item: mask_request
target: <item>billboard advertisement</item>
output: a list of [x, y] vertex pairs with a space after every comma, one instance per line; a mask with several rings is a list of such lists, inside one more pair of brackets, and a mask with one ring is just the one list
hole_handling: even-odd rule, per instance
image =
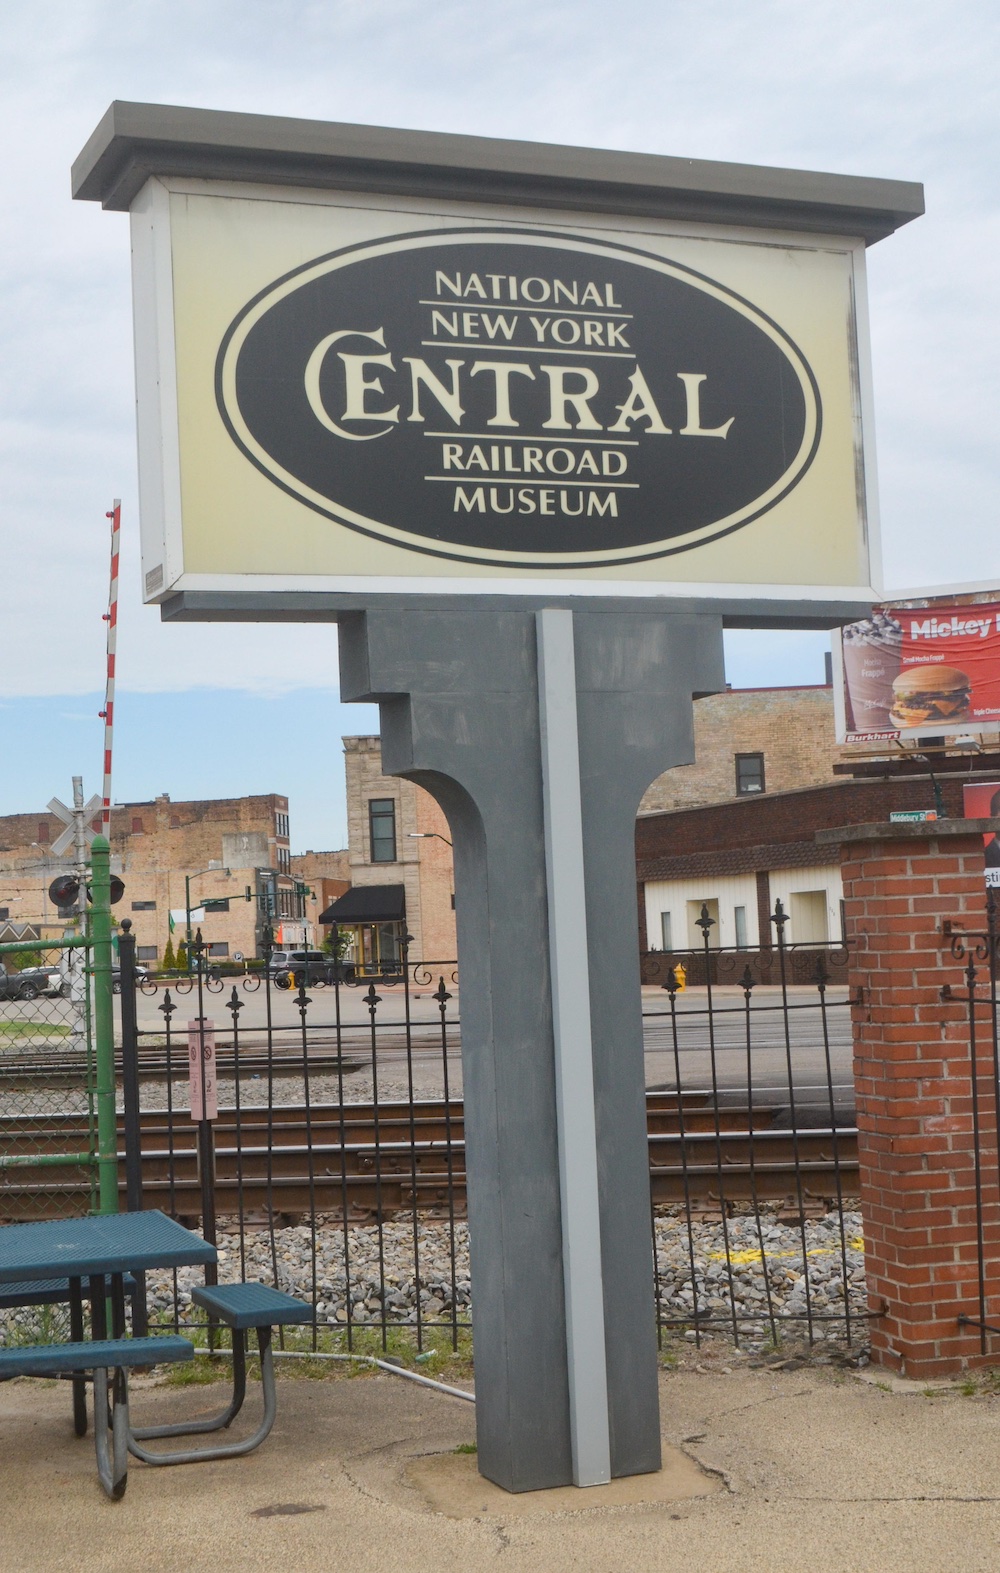
[[839, 742], [872, 741], [936, 736], [944, 739], [1000, 730], [1000, 601], [965, 605], [935, 603], [920, 607], [884, 606], [874, 608], [870, 618], [845, 626], [834, 640], [835, 659], [840, 675], [835, 690]]
[[[965, 784], [963, 788], [963, 813], [966, 818], [994, 818], [1000, 824], [1000, 780], [986, 783], [977, 782]], [[995, 832], [988, 832], [984, 834], [985, 858], [985, 884], [1000, 891], [1000, 840]]]
[[181, 589], [298, 589], [529, 593], [731, 595], [870, 601], [874, 501], [866, 490], [862, 433], [866, 424], [863, 246], [850, 239], [725, 232], [660, 220], [528, 216], [516, 210], [230, 185], [162, 176], [149, 180], [132, 205], [143, 564], [148, 601]]

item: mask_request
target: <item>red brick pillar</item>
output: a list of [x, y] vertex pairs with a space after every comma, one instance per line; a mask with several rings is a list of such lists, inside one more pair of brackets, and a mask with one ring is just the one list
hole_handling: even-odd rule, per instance
[[[1000, 1338], [987, 1336], [984, 1356], [979, 1329], [960, 1325], [959, 1316], [980, 1317], [980, 1287], [969, 1019], [963, 961], [953, 957], [948, 927], [975, 935], [985, 930], [983, 831], [990, 821], [957, 820], [917, 825], [865, 825], [820, 834], [819, 839], [841, 841], [851, 991], [859, 1002], [852, 1007], [861, 1193], [874, 1363], [918, 1380], [945, 1376], [1000, 1356]], [[1000, 1327], [1000, 1193], [987, 962], [979, 958], [976, 1021], [983, 1234], [986, 1263], [986, 1320]], [[946, 985], [958, 999], [941, 998]]]

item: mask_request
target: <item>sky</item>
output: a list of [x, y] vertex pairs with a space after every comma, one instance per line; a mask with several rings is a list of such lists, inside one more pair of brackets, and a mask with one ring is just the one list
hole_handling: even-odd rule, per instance
[[[0, 496], [6, 571], [0, 577], [3, 642], [0, 685], [0, 813], [37, 810], [82, 772], [87, 795], [100, 790], [109, 507], [122, 497], [123, 535], [114, 794], [121, 801], [277, 792], [289, 795], [293, 851], [343, 846], [346, 836], [340, 736], [378, 730], [375, 707], [339, 704], [335, 630], [292, 625], [166, 625], [140, 600], [127, 216], [69, 200], [69, 167], [113, 98], [535, 140], [923, 181], [928, 213], [868, 253], [880, 499], [887, 589], [1000, 580], [1000, 539], [994, 518], [998, 476], [998, 105], [1000, 10], [988, 0], [886, 2], [882, 0], [762, 0], [746, 6], [699, 0], [513, 0], [280, 0], [36, 0], [0, 14]], [[822, 681], [825, 634], [740, 633], [727, 636], [727, 677], [736, 686]]]

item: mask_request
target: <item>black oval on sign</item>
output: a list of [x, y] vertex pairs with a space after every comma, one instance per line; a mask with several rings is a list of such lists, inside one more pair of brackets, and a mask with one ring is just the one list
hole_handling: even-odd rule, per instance
[[818, 446], [822, 413], [815, 378], [795, 344], [769, 317], [723, 286], [672, 261], [620, 246], [540, 232], [461, 229], [395, 237], [322, 257], [269, 286], [240, 313], [226, 334], [217, 361], [217, 402], [234, 441], [270, 479], [309, 506], [354, 529], [418, 551], [501, 566], [555, 569], [631, 562], [684, 551], [743, 526], [775, 505], [804, 475]]

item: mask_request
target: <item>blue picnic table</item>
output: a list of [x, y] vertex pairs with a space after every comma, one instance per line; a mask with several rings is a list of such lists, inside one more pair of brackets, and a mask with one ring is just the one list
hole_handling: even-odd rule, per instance
[[[194, 1357], [194, 1344], [180, 1336], [126, 1337], [126, 1285], [132, 1275], [157, 1269], [216, 1264], [217, 1248], [159, 1211], [140, 1212], [14, 1225], [0, 1228], [0, 1304], [6, 1287], [15, 1295], [45, 1300], [44, 1285], [67, 1285], [71, 1312], [70, 1342], [0, 1348], [0, 1381], [17, 1376], [69, 1375], [74, 1380], [77, 1434], [86, 1430], [85, 1406], [81, 1425], [79, 1393], [86, 1374], [91, 1373], [94, 1392], [94, 1425], [99, 1479], [110, 1497], [120, 1498], [126, 1489], [128, 1452], [152, 1465], [177, 1464], [250, 1453], [268, 1434], [275, 1419], [276, 1401], [271, 1345], [272, 1326], [312, 1320], [312, 1308], [283, 1292], [255, 1282], [194, 1288], [191, 1298], [213, 1317], [229, 1324], [233, 1334], [233, 1397], [221, 1414], [200, 1421], [134, 1429], [130, 1423], [127, 1369]], [[249, 1439], [204, 1448], [154, 1452], [143, 1445], [149, 1439], [213, 1432], [228, 1427], [242, 1407], [246, 1393], [245, 1338], [249, 1329], [255, 1329], [260, 1353], [264, 1413], [262, 1423]], [[92, 1338], [82, 1338], [84, 1298], [90, 1303]]]
[[[0, 1287], [68, 1283], [72, 1333], [81, 1333], [84, 1297], [89, 1300], [92, 1335], [90, 1340], [75, 1336], [69, 1342], [0, 1348], [0, 1379], [26, 1375], [72, 1375], [78, 1384], [86, 1373], [92, 1373], [94, 1389], [94, 1423], [99, 1477], [109, 1495], [120, 1498], [126, 1487], [129, 1431], [127, 1368], [194, 1357], [191, 1341], [173, 1336], [126, 1338], [125, 1277], [140, 1271], [216, 1263], [216, 1248], [159, 1211], [150, 1211], [9, 1225], [0, 1229]], [[77, 1431], [81, 1430], [79, 1409], [76, 1405]]]

